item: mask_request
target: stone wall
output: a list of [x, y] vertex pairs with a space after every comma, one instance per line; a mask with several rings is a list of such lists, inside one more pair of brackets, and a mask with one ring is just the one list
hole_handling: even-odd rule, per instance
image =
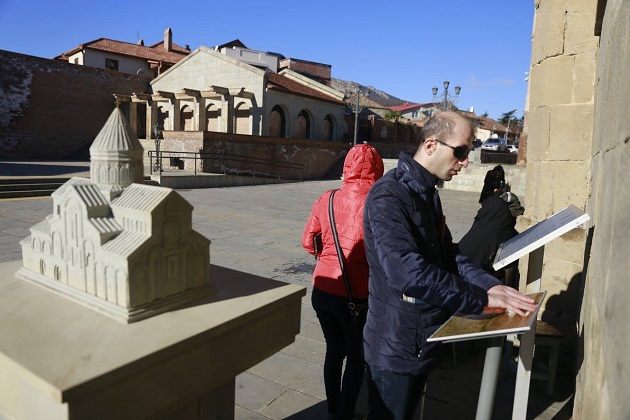
[[[597, 28], [602, 27], [597, 60], [597, 71], [590, 80], [596, 82], [594, 126], [591, 156], [592, 166], [591, 196], [587, 209], [592, 218], [592, 244], [590, 258], [585, 265], [587, 271], [579, 330], [581, 343], [574, 414], [575, 419], [630, 419], [630, 401], [627, 397], [630, 386], [630, 337], [628, 333], [630, 284], [627, 277], [630, 270], [627, 211], [630, 201], [630, 188], [624, 179], [627, 174], [626, 166], [630, 158], [630, 32], [630, 2], [622, 0], [599, 1]], [[591, 9], [596, 6], [592, 0]]]
[[[208, 160], [204, 162], [197, 162], [197, 170], [212, 173], [223, 173], [226, 166], [231, 169], [230, 173], [256, 174], [258, 176], [277, 177], [282, 179], [303, 180], [321, 179], [338, 160], [344, 157], [351, 146], [349, 143], [342, 143], [299, 139], [253, 136], [205, 131], [199, 132], [165, 131], [161, 147], [166, 158], [170, 155], [167, 151], [180, 152], [204, 152], [217, 156], [227, 156], [226, 158]], [[188, 171], [194, 171], [194, 161], [186, 160], [183, 168]], [[292, 164], [303, 165], [303, 170], [289, 167]], [[271, 165], [264, 162], [284, 163], [288, 166]], [[251, 159], [258, 159], [257, 163]]]
[[40, 158], [53, 159], [66, 158], [82, 149], [87, 159], [87, 149], [100, 130], [115, 106], [113, 93], [145, 92], [148, 87], [148, 79], [144, 77], [70, 64], [66, 62], [29, 56], [0, 50], [0, 157], [19, 158]]
[[[546, 246], [541, 284], [549, 296], [542, 317], [560, 327], [570, 339], [562, 349], [573, 350], [571, 360], [577, 373], [573, 419], [630, 419], [630, 400], [626, 397], [630, 383], [630, 337], [628, 333], [630, 284], [626, 278], [630, 268], [626, 204], [630, 204], [630, 189], [625, 181], [625, 165], [630, 157], [630, 16], [630, 3], [623, 0], [581, 0], [558, 2], [536, 0], [529, 88], [529, 107], [525, 117], [528, 129], [526, 201], [530, 204], [519, 226], [538, 221], [571, 203], [586, 210], [592, 218], [585, 229], [576, 229]], [[527, 269], [521, 262], [522, 271]]]
[[[528, 106], [526, 117], [528, 129], [525, 201], [527, 205], [524, 217], [518, 219], [517, 230], [521, 231], [572, 204], [586, 211], [591, 193], [591, 159], [594, 100], [594, 79], [598, 37], [594, 35], [595, 13], [594, 0], [558, 2], [536, 0], [532, 40], [532, 52]], [[546, 245], [542, 275], [542, 289], [548, 292], [541, 314], [542, 318], [559, 328], [564, 334], [565, 342], [561, 349], [570, 357], [563, 357], [568, 369], [573, 369], [571, 360], [575, 360], [578, 321], [583, 284], [583, 271], [585, 247], [588, 230], [579, 228]], [[521, 278], [520, 289], [526, 290], [527, 260], [523, 258], [520, 264]], [[532, 291], [532, 284], [527, 289]]]

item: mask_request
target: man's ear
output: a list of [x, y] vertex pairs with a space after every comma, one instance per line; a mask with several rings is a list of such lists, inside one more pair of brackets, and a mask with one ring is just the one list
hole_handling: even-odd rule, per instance
[[436, 149], [437, 143], [434, 139], [430, 138], [426, 139], [425, 138], [424, 145], [426, 154], [430, 156], [434, 153], [435, 149]]

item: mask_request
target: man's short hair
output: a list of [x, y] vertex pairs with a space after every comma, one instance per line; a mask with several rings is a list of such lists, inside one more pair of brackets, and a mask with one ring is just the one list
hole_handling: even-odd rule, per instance
[[[437, 138], [441, 140], [451, 136], [453, 133], [456, 123], [455, 119], [459, 117], [467, 121], [466, 118], [458, 114], [454, 114], [451, 112], [439, 112], [430, 118], [420, 131], [420, 145], [428, 138]], [[474, 138], [474, 129], [470, 123], [471, 131], [470, 138]]]

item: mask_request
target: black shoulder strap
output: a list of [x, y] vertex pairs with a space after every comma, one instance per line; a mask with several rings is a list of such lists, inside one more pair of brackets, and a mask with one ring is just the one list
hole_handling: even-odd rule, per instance
[[330, 223], [334, 241], [344, 282], [346, 287], [347, 295], [349, 302], [349, 308], [354, 311], [354, 304], [352, 298], [348, 275], [345, 268], [343, 252], [340, 245], [337, 232], [334, 215], [333, 204], [334, 195], [338, 190], [336, 189], [331, 192], [329, 199], [329, 203], [328, 210]]

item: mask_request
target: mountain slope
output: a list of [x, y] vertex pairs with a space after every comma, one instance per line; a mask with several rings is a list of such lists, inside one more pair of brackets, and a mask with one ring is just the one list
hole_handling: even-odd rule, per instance
[[363, 92], [369, 92], [367, 99], [361, 99], [361, 103], [367, 103], [368, 106], [373, 107], [390, 107], [404, 104], [406, 101], [388, 94], [371, 86], [364, 86], [352, 81], [348, 81], [332, 78], [331, 83], [332, 88], [341, 92], [347, 92], [351, 94], [356, 92], [358, 86]]

